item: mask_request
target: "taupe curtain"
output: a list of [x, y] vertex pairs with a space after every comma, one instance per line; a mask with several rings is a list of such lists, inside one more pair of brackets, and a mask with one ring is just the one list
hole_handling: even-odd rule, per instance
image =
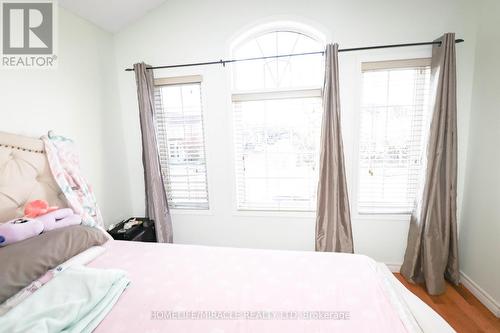
[[142, 159], [144, 170], [145, 196], [146, 198], [146, 212], [147, 216], [154, 220], [157, 238], [158, 242], [166, 242], [171, 243], [173, 239], [171, 219], [162, 175], [160, 165], [158, 149], [154, 123], [154, 82], [152, 70], [147, 69], [149, 66], [144, 63], [133, 64], [136, 78], [141, 131], [142, 135]]
[[328, 251], [353, 253], [353, 244], [349, 203], [345, 170], [340, 118], [339, 81], [338, 64], [338, 44], [328, 44], [325, 53], [325, 74], [323, 92], [323, 113], [320, 152], [319, 179], [317, 205], [316, 232], [316, 241], [315, 245], [316, 251]]
[[445, 291], [445, 278], [458, 285], [459, 279], [456, 204], [457, 188], [457, 126], [455, 37], [453, 33], [447, 33], [440, 40], [442, 44], [433, 46], [432, 59], [432, 76], [433, 88], [435, 95], [427, 151], [427, 161], [424, 187], [411, 218], [408, 241], [401, 273], [407, 279], [416, 283], [425, 282], [426, 288], [429, 294], [436, 295]]

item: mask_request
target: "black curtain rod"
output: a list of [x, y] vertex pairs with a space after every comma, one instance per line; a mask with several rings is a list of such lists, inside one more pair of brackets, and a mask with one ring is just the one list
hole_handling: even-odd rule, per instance
[[[232, 59], [215, 61], [194, 63], [172, 65], [158, 66], [149, 67], [146, 69], [162, 69], [173, 68], [186, 67], [199, 66], [219, 64], [223, 66], [230, 63], [276, 58], [299, 56], [313, 55], [320, 54], [324, 54], [324, 51], [317, 51], [315, 52], [298, 53], [278, 55], [258, 57], [237, 59]], [[339, 48], [338, 52], [346, 52], [367, 50], [376, 49], [390, 48], [403, 47], [418, 46], [429, 45], [440, 45], [442, 41], [433, 41], [431, 42], [408, 43], [404, 44], [393, 44], [373, 46], [352, 48], [340, 49]], [[464, 39], [456, 39], [454, 43], [460, 43], [464, 42]], [[134, 71], [134, 68], [126, 68], [125, 71]]]

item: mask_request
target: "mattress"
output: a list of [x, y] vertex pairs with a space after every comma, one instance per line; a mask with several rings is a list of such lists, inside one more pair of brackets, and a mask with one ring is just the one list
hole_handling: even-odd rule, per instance
[[92, 267], [124, 269], [132, 282], [112, 310], [100, 324], [95, 332], [287, 332], [437, 332], [453, 332], [446, 322], [399, 283], [385, 267], [381, 267], [369, 257], [349, 254], [245, 249], [117, 241], [109, 241], [106, 245], [107, 251], [88, 265]]

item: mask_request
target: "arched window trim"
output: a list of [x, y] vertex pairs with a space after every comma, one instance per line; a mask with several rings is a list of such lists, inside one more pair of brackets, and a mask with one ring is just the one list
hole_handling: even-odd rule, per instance
[[[309, 50], [303, 50], [300, 52], [310, 52], [323, 51], [326, 39], [324, 34], [308, 25], [296, 22], [280, 21], [260, 25], [252, 28], [242, 33], [232, 42], [230, 51], [231, 57], [236, 59], [245, 57], [235, 55], [238, 49], [246, 44], [258, 39], [268, 34], [280, 32], [286, 32], [300, 35], [317, 43], [321, 46], [317, 47], [314, 47]], [[231, 68], [230, 75], [231, 88], [233, 95], [248, 92], [253, 93], [262, 91], [259, 89], [253, 91], [246, 89], [236, 88], [238, 77], [236, 69], [235, 71], [236, 66], [241, 66], [241, 64], [237, 64]], [[278, 88], [269, 88], [261, 90], [267, 92], [272, 91], [274, 92], [283, 90], [287, 92], [295, 90], [301, 91], [306, 90], [315, 90], [318, 94], [322, 80], [318, 84], [301, 86], [300, 87]], [[279, 55], [274, 52], [262, 54], [262, 56], [266, 56]], [[291, 54], [296, 52], [287, 52]], [[306, 92], [306, 94], [310, 94], [310, 92]], [[296, 53], [301, 53], [297, 51]], [[289, 58], [281, 58], [285, 59]]]
[[[287, 32], [298, 33], [313, 39], [323, 45], [326, 45], [326, 37], [324, 33], [309, 25], [303, 23], [292, 21], [276, 21], [258, 25], [246, 30], [233, 40], [230, 47], [230, 53], [232, 56], [238, 47], [252, 39], [260, 37], [268, 33], [277, 32]], [[322, 51], [320, 50], [310, 50], [313, 51]]]

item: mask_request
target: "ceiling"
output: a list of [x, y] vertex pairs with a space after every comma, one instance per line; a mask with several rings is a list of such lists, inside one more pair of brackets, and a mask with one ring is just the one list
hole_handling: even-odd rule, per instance
[[129, 24], [135, 21], [144, 15], [149, 11], [166, 1], [167, 0], [58, 0], [60, 6], [110, 32], [118, 32]]

